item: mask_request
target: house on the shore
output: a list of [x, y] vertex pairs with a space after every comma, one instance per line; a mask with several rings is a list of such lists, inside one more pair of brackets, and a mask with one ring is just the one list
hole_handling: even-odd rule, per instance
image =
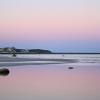
[[7, 53], [10, 52], [8, 53], [12, 52], [12, 48], [7, 47], [5, 48], [0, 48], [0, 53]]

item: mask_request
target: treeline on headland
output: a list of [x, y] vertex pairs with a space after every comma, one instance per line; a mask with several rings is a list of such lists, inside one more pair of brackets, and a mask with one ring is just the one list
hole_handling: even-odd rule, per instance
[[4, 48], [0, 48], [0, 53], [3, 54], [14, 54], [12, 53], [21, 54], [49, 54], [53, 53], [49, 50], [39, 49], [18, 49], [14, 47], [6, 47]]

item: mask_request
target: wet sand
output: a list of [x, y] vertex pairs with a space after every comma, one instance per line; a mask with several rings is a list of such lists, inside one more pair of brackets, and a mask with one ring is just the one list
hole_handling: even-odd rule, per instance
[[39, 58], [24, 58], [10, 57], [0, 56], [0, 67], [5, 66], [14, 66], [27, 65], [31, 65], [44, 64], [57, 64], [70, 63], [74, 63], [78, 61], [75, 59], [53, 59]]

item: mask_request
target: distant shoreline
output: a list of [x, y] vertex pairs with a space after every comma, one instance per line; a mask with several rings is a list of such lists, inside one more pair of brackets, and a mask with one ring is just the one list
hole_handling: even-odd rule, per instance
[[[51, 53], [47, 55], [58, 54], [100, 54], [100, 53]], [[45, 53], [17, 53], [17, 51], [15, 54], [47, 54]], [[14, 53], [0, 53], [1, 54], [12, 54]]]
[[63, 52], [59, 51], [54, 51], [56, 52], [46, 49], [21, 49], [14, 47], [7, 47], [3, 48], [0, 48], [0, 54], [51, 54], [49, 55], [56, 54], [100, 54], [100, 52], [93, 51], [95, 52], [89, 51], [91, 52], [87, 51], [82, 52], [80, 51], [68, 51], [70, 52], [66, 51], [65, 52], [61, 51]]

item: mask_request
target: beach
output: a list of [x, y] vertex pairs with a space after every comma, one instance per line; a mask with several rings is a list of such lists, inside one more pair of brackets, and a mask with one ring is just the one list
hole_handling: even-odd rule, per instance
[[45, 64], [60, 64], [69, 63], [73, 63], [77, 62], [77, 59], [65, 59], [57, 58], [59, 59], [55, 58], [30, 58], [26, 57], [28, 58], [18, 57], [14, 57], [4, 56], [0, 56], [0, 67], [6, 66], [4, 67], [9, 66], [14, 66], [27, 65], [32, 65]]
[[10, 55], [0, 55], [0, 100], [48, 100], [83, 100], [83, 98], [86, 100], [100, 100], [100, 77], [99, 79], [100, 73], [100, 55], [64, 55], [64, 57], [61, 55], [38, 55], [31, 54], [33, 55], [17, 55], [17, 57], [13, 57]]
[[62, 54], [64, 55], [60, 54], [18, 54], [16, 55], [18, 56], [14, 57], [10, 54], [6, 55], [8, 54], [1, 54], [0, 57], [0, 67], [14, 66], [29, 65], [34, 65], [49, 64], [75, 64], [73, 65], [77, 64], [75, 65], [82, 64], [80, 65], [89, 64], [100, 64], [100, 54], [96, 55], [98, 54], [88, 54], [90, 55], [86, 54]]

